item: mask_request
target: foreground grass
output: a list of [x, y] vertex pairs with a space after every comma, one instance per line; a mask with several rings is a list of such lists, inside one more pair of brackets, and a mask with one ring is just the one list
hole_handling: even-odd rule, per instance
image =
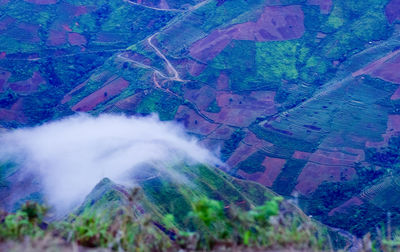
[[85, 212], [78, 216], [70, 216], [67, 220], [55, 222], [48, 224], [44, 221], [47, 209], [39, 204], [27, 202], [20, 210], [13, 214], [2, 213], [0, 217], [0, 250], [11, 251], [84, 251], [90, 249], [97, 251], [176, 251], [180, 249], [187, 251], [235, 251], [239, 250], [256, 251], [289, 249], [303, 251], [319, 251], [329, 249], [329, 244], [315, 225], [293, 214], [280, 211], [281, 198], [277, 197], [260, 206], [245, 210], [232, 206], [226, 207], [219, 201], [203, 198], [192, 200], [192, 210], [185, 218], [184, 228], [177, 228], [175, 217], [171, 214], [165, 215], [162, 221], [155, 221], [151, 216], [144, 214], [137, 216], [133, 210], [137, 191], [134, 191], [129, 205], [122, 208], [113, 216]]

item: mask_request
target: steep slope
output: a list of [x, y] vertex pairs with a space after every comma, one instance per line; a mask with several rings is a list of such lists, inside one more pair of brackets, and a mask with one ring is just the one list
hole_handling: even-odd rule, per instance
[[[118, 2], [124, 9], [141, 8], [154, 14], [154, 20], [161, 20], [158, 25], [135, 37], [136, 33], [122, 39], [127, 47], [94, 67], [88, 78], [82, 77], [61, 91], [56, 99], [57, 107], [53, 109], [43, 108], [48, 115], [27, 121], [38, 122], [42, 118], [57, 118], [73, 112], [82, 111], [97, 114], [107, 112], [134, 114], [158, 113], [163, 120], [175, 120], [182, 123], [188, 131], [202, 139], [203, 144], [213, 149], [221, 148], [221, 157], [230, 167], [230, 173], [242, 178], [256, 181], [288, 197], [299, 194], [305, 211], [332, 225], [348, 229], [360, 234], [386, 218], [387, 207], [378, 204], [370, 214], [378, 217], [366, 222], [370, 215], [362, 209], [372, 209], [367, 200], [357, 198], [364, 188], [385, 179], [396, 165], [387, 161], [385, 167], [370, 158], [392, 145], [399, 146], [394, 139], [399, 133], [398, 85], [400, 81], [398, 73], [400, 41], [397, 10], [400, 4], [397, 0], [369, 0], [361, 2], [342, 0], [273, 0], [189, 1], [190, 7], [184, 7], [180, 1], [146, 1]], [[2, 93], [6, 99], [4, 115], [9, 115], [10, 111], [23, 111], [21, 103], [12, 91]], [[22, 114], [30, 119], [43, 114], [35, 107], [31, 114]], [[354, 219], [358, 226], [353, 225], [343, 219]], [[6, 125], [11, 120], [4, 117], [1, 124]], [[47, 90], [40, 94], [46, 98]], [[170, 7], [178, 10], [167, 11]], [[106, 15], [104, 23], [110, 19]]]
[[[132, 179], [134, 184], [142, 189], [142, 193], [144, 197], [140, 197], [138, 208], [138, 214], [151, 213], [158, 217], [172, 212], [176, 217], [179, 223], [183, 223], [183, 219], [192, 208], [191, 203], [195, 198], [208, 197], [225, 202], [227, 208], [232, 204], [245, 208], [252, 206], [259, 205], [268, 200], [272, 199], [276, 194], [264, 187], [253, 182], [240, 180], [232, 177], [215, 168], [202, 165], [188, 166], [184, 164], [180, 164], [170, 168], [180, 173], [180, 182], [169, 173], [161, 171], [153, 171], [149, 170], [144, 174]], [[131, 188], [117, 185], [108, 179], [103, 179], [86, 198], [84, 203], [77, 209], [78, 213], [87, 210], [98, 212], [104, 210], [111, 211], [111, 209], [117, 209], [129, 203], [130, 192]]]
[[36, 124], [53, 117], [54, 112], [52, 108], [56, 106], [65, 94], [87, 79], [91, 71], [105, 62], [107, 58], [117, 52], [124, 51], [126, 47], [143, 39], [150, 34], [159, 29], [175, 16], [174, 12], [150, 9], [140, 5], [133, 5], [126, 1], [80, 1], [76, 0], [62, 1], [33, 1], [18, 0], [14, 1], [0, 1], [0, 116], [1, 124], [12, 127], [29, 124]]
[[[358, 193], [354, 186], [359, 186], [360, 175], [365, 167], [376, 166], [366, 158], [365, 152], [388, 145], [389, 139], [398, 132], [397, 112], [397, 49], [400, 44], [397, 25], [387, 1], [366, 1], [357, 4], [346, 1], [238, 1], [219, 2], [209, 1], [179, 15], [159, 32], [130, 47], [129, 51], [116, 55], [109, 60], [108, 64], [101, 67], [76, 94], [68, 94], [65, 102], [73, 111], [112, 112], [123, 112], [131, 114], [146, 114], [157, 111], [163, 120], [176, 120], [183, 123], [189, 131], [203, 139], [203, 143], [211, 148], [221, 148], [222, 157], [231, 168], [230, 172], [244, 178], [256, 181], [282, 194], [289, 196], [293, 193], [300, 193], [307, 211], [325, 220], [328, 215], [330, 224], [351, 229], [349, 224], [336, 221], [339, 217], [328, 213]], [[317, 195], [318, 187], [325, 188], [327, 183], [338, 185], [353, 183], [345, 193], [351, 197], [331, 204], [334, 193], [322, 198]], [[119, 84], [110, 82], [110, 78], [129, 78], [130, 86], [118, 95], [108, 96], [107, 90], [119, 88]], [[318, 206], [328, 205], [328, 209], [317, 212], [307, 206], [310, 202]], [[362, 224], [354, 232], [364, 232], [366, 223], [361, 215], [359, 220]], [[102, 75], [106, 75], [107, 82], [98, 80]], [[390, 6], [397, 6], [397, 1], [391, 1]], [[373, 223], [379, 222], [383, 218], [377, 218]]]
[[[136, 191], [133, 201], [131, 190], [125, 187], [118, 185], [107, 179], [103, 179], [86, 198], [84, 203], [76, 210], [75, 214], [88, 213], [99, 213], [106, 217], [110, 215], [117, 214], [124, 208], [129, 206], [129, 209], [134, 209], [134, 215], [139, 218], [146, 214], [151, 214], [156, 225], [162, 226], [164, 216], [171, 213], [175, 218], [175, 225], [180, 228], [187, 229], [187, 214], [193, 210], [193, 200], [205, 197], [222, 201], [225, 205], [225, 209], [235, 206], [244, 209], [249, 209], [261, 205], [267, 200], [270, 200], [277, 195], [270, 190], [254, 182], [237, 179], [226, 174], [215, 168], [202, 165], [190, 166], [182, 164], [171, 168], [183, 173], [187, 181], [178, 184], [175, 179], [166, 174], [161, 173], [156, 176], [152, 175], [136, 178], [136, 182], [142, 191]], [[314, 223], [323, 234], [329, 236], [333, 246], [336, 248], [342, 248], [347, 245], [348, 247], [354, 245], [351, 236], [345, 236], [336, 230], [328, 228], [318, 223]], [[307, 222], [312, 221], [300, 209], [288, 202], [284, 202], [281, 206], [281, 212], [288, 216], [294, 216], [303, 222]]]
[[[273, 191], [259, 184], [231, 177], [217, 168], [204, 165], [188, 165], [183, 163], [172, 166], [166, 170], [162, 171], [156, 169], [152, 170], [150, 166], [142, 173], [131, 178], [134, 187], [120, 186], [106, 177], [98, 183], [79, 206], [65, 215], [58, 215], [50, 214], [50, 221], [69, 219], [69, 214], [84, 215], [99, 214], [105, 221], [114, 218], [128, 209], [133, 210], [133, 215], [137, 218], [141, 218], [146, 215], [151, 215], [155, 225], [162, 229], [165, 216], [171, 213], [174, 217], [174, 225], [178, 228], [184, 230], [196, 228], [186, 224], [188, 213], [193, 210], [193, 204], [197, 199], [208, 198], [222, 202], [226, 210], [233, 207], [248, 210], [261, 205], [277, 196]], [[8, 208], [9, 211], [15, 211], [27, 200], [41, 202], [44, 197], [40, 188], [27, 186], [31, 181], [21, 181], [13, 177], [18, 171], [18, 167], [11, 165], [3, 165], [0, 170], [0, 193], [13, 192], [1, 200], [0, 205], [4, 208], [12, 205], [13, 209]], [[316, 222], [314, 222], [323, 236], [329, 236], [333, 246], [340, 248], [352, 245], [353, 241], [348, 237], [333, 229], [328, 228]], [[299, 208], [288, 202], [282, 202], [281, 211], [284, 216], [292, 216], [302, 222], [312, 222]]]
[[[169, 173], [162, 179], [163, 185], [159, 187], [142, 185], [142, 190], [132, 190], [117, 184], [106, 178], [100, 181], [89, 194], [83, 204], [70, 216], [63, 220], [48, 222], [45, 207], [31, 202], [27, 203], [14, 214], [1, 212], [0, 247], [4, 250], [22, 251], [33, 250], [48, 251], [53, 250], [68, 251], [72, 250], [87, 251], [141, 250], [174, 251], [179, 249], [217, 251], [223, 249], [234, 250], [293, 251], [326, 251], [323, 249], [349, 247], [352, 243], [351, 236], [326, 227], [312, 221], [297, 208], [287, 202], [277, 203], [281, 200], [275, 198], [259, 205], [259, 198], [270, 199], [274, 194], [261, 185], [247, 181], [240, 181], [228, 176], [217, 169], [200, 165], [188, 167], [182, 164], [173, 168], [180, 172], [186, 170], [192, 175], [190, 183], [170, 183]], [[206, 190], [199, 179], [201, 175], [224, 187], [217, 194], [225, 199], [217, 197], [212, 190]], [[154, 180], [156, 176], [147, 177], [143, 176], [140, 181]], [[252, 233], [250, 240], [245, 241], [249, 229]], [[220, 199], [211, 200], [206, 195]], [[20, 231], [14, 231], [16, 226]], [[14, 224], [10, 225], [12, 219]]]

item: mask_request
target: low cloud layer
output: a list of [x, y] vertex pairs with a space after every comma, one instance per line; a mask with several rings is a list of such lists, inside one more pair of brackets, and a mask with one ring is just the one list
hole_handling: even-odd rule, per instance
[[186, 135], [180, 126], [172, 122], [161, 122], [155, 117], [140, 118], [111, 115], [103, 115], [96, 117], [82, 114], [33, 128], [20, 129], [3, 133], [0, 137], [0, 159], [7, 160], [11, 159], [17, 162], [24, 169], [39, 176], [47, 202], [57, 210], [63, 211], [82, 202], [84, 198], [102, 178], [107, 177], [118, 183], [129, 185], [132, 174], [140, 173], [145, 164], [151, 164], [159, 169], [164, 169], [170, 165], [184, 160], [188, 162], [213, 163], [218, 162], [216, 158], [205, 149], [199, 146], [196, 140]]

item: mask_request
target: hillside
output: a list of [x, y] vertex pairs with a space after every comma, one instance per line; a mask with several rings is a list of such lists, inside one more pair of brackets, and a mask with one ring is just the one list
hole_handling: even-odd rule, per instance
[[118, 52], [123, 52], [128, 46], [145, 38], [162, 27], [175, 16], [175, 12], [160, 11], [133, 4], [128, 1], [81, 1], [77, 0], [65, 1], [33, 1], [18, 0], [16, 1], [0, 1], [0, 89], [2, 90], [0, 99], [1, 109], [0, 115], [2, 124], [12, 128], [19, 125], [34, 124], [50, 119], [56, 112], [52, 109], [59, 104], [63, 96], [81, 82], [85, 81], [90, 75], [91, 71], [104, 64], [109, 57]]
[[[32, 238], [32, 242], [10, 245], [12, 240], [19, 239], [8, 226], [3, 227], [4, 220], [0, 217], [0, 247], [11, 246], [18, 251], [22, 251], [30, 246], [49, 250], [53, 248], [69, 250], [70, 244], [69, 238], [63, 238], [62, 233], [75, 232], [69, 229], [82, 222], [82, 232], [95, 228], [99, 235], [103, 234], [101, 230], [111, 222], [113, 223], [106, 231], [111, 233], [115, 225], [122, 225], [119, 230], [123, 230], [124, 223], [119, 223], [130, 215], [140, 227], [141, 231], [131, 227], [131, 232], [135, 232], [135, 243], [130, 244], [127, 251], [133, 251], [136, 245], [147, 251], [151, 251], [152, 246], [162, 246], [162, 251], [174, 251], [179, 244], [176, 239], [184, 239], [185, 234], [199, 234], [212, 242], [213, 237], [217, 234], [222, 243], [214, 246], [238, 246], [243, 242], [227, 237], [224, 245], [224, 237], [219, 237], [221, 230], [215, 230], [216, 234], [212, 233], [205, 224], [194, 222], [190, 219], [194, 211], [205, 211], [205, 214], [214, 214], [206, 211], [219, 211], [214, 204], [220, 205], [222, 213], [236, 219], [230, 220], [218, 215], [216, 220], [212, 224], [221, 229], [223, 221], [228, 221], [228, 226], [235, 223], [244, 222], [256, 231], [261, 222], [252, 223], [242, 210], [254, 214], [268, 206], [269, 210], [273, 205], [264, 202], [273, 202], [276, 198], [276, 194], [264, 187], [254, 182], [237, 179], [222, 172], [218, 169], [204, 165], [194, 165], [178, 164], [170, 168], [181, 174], [184, 181], [179, 182], [168, 172], [159, 172], [154, 176], [155, 171], [147, 170], [149, 174], [142, 174], [132, 179], [136, 185], [136, 189], [116, 184], [108, 178], [101, 180], [86, 197], [83, 203], [72, 211], [73, 215], [59, 216], [55, 218], [52, 212], [45, 221], [47, 227], [43, 232], [48, 232], [47, 239], [41, 240], [41, 230], [37, 231], [37, 236], [27, 233]], [[280, 221], [271, 223], [273, 231], [264, 235], [271, 236], [276, 243], [267, 242], [264, 248], [286, 249], [311, 249], [316, 251], [332, 246], [336, 248], [351, 247], [354, 241], [337, 231], [326, 227], [309, 219], [302, 211], [288, 202], [282, 202], [279, 207], [279, 213], [270, 213]], [[104, 243], [97, 243], [97, 235], [87, 240], [83, 233], [77, 240], [83, 252], [88, 247], [103, 247]], [[136, 243], [138, 239], [143, 239], [144, 235], [153, 240], [151, 245], [143, 242]], [[41, 209], [34, 205], [20, 205], [17, 209], [29, 207], [40, 213]], [[234, 239], [236, 227], [227, 228]], [[270, 232], [268, 226], [263, 227], [262, 232]], [[144, 224], [147, 218], [151, 218], [150, 225]], [[202, 246], [203, 240], [199, 239], [198, 246]], [[275, 236], [274, 232], [282, 232], [280, 236]], [[189, 236], [187, 242], [197, 238]], [[197, 209], [199, 202], [203, 202], [201, 208]], [[241, 224], [238, 231], [246, 227]], [[21, 235], [27, 229], [21, 228]], [[236, 213], [244, 216], [234, 217]], [[26, 193], [36, 194], [38, 193], [25, 191]], [[167, 244], [172, 247], [168, 250]], [[8, 180], [3, 177], [1, 181]], [[23, 221], [19, 225], [24, 226]], [[258, 244], [256, 239], [254, 244]]]
[[387, 212], [391, 211], [394, 225], [400, 224], [396, 195], [389, 197], [387, 192], [398, 191], [397, 176], [400, 123], [399, 119], [400, 77], [398, 72], [400, 39], [399, 20], [400, 0], [368, 0], [364, 1], [332, 0], [283, 0], [129, 1], [60, 1], [0, 1], [0, 26], [1, 34], [0, 75], [1, 99], [0, 122], [3, 127], [22, 127], [60, 118], [76, 112], [103, 113], [124, 113], [130, 115], [147, 115], [154, 112], [163, 120], [174, 120], [183, 124], [187, 131], [199, 138], [210, 149], [221, 149], [221, 158], [229, 167], [229, 173], [237, 177], [255, 181], [289, 198], [300, 194], [300, 205], [305, 212], [330, 225], [348, 230], [360, 236], [386, 220]]

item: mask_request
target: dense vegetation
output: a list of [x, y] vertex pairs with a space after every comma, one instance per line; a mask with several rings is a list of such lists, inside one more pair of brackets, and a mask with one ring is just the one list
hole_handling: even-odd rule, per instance
[[[334, 225], [350, 231], [355, 234], [361, 236], [368, 231], [376, 233], [376, 225], [387, 222], [387, 213], [391, 212], [391, 222], [396, 225], [400, 225], [400, 220], [399, 209], [397, 203], [398, 198], [393, 199], [386, 194], [391, 193], [397, 196], [398, 186], [396, 182], [399, 176], [399, 169], [400, 161], [399, 157], [400, 137], [394, 137], [389, 142], [388, 146], [377, 149], [375, 148], [368, 149], [366, 158], [371, 165], [367, 166], [359, 163], [356, 167], [357, 177], [351, 181], [339, 182], [324, 182], [312, 195], [311, 199], [304, 199], [304, 207], [308, 213], [318, 218], [323, 222], [329, 225]], [[346, 217], [339, 215], [333, 218], [328, 215], [331, 210], [339, 206], [349, 200], [355, 195], [362, 195], [369, 194], [373, 195], [371, 199], [367, 198], [367, 202], [357, 209], [351, 209], [349, 213], [354, 217], [350, 219]]]
[[328, 242], [319, 230], [315, 224], [287, 213], [279, 212], [279, 206], [282, 198], [275, 198], [262, 205], [246, 211], [237, 207], [224, 208], [222, 202], [204, 198], [193, 200], [192, 209], [185, 218], [185, 228], [178, 228], [174, 216], [170, 214], [165, 215], [161, 223], [154, 220], [150, 215], [135, 215], [134, 205], [140, 191], [134, 189], [129, 206], [123, 208], [114, 216], [110, 216], [104, 213], [97, 215], [85, 212], [78, 216], [69, 216], [67, 220], [47, 223], [45, 217], [47, 209], [39, 204], [27, 202], [14, 214], [2, 213], [0, 217], [0, 248], [4, 247], [10, 241], [20, 241], [29, 238], [30, 246], [46, 249], [56, 246], [60, 249], [71, 247], [73, 243], [88, 248], [106, 248], [117, 251], [173, 251], [179, 248], [187, 250], [215, 250], [226, 248], [280, 249], [285, 248], [304, 250], [320, 250], [328, 247]]

